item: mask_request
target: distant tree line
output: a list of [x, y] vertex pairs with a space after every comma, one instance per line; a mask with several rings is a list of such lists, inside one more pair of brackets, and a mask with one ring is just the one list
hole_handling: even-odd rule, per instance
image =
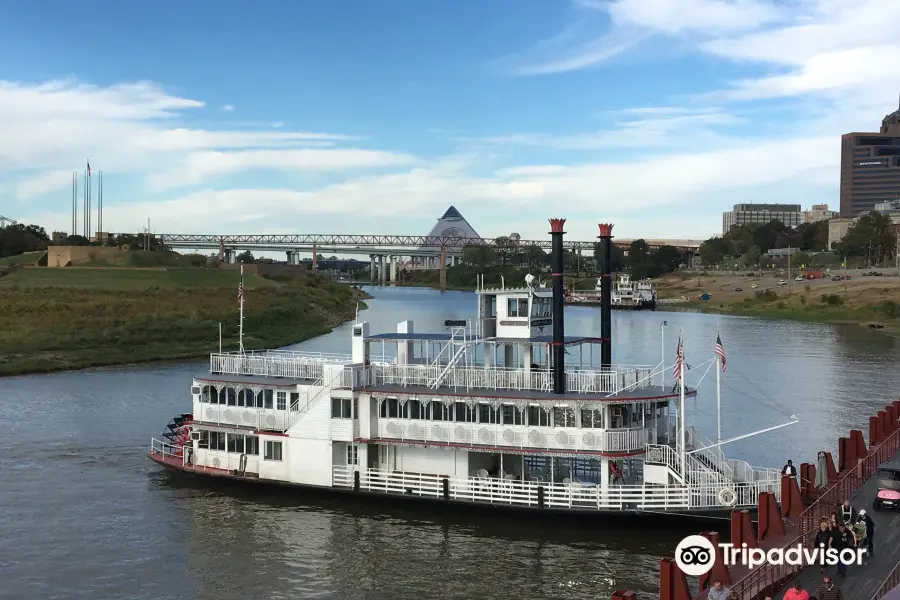
[[[550, 255], [543, 249], [532, 246], [520, 246], [521, 235], [514, 233], [496, 238], [492, 246], [474, 244], [464, 248], [462, 258], [463, 264], [484, 268], [495, 266], [505, 267], [509, 266], [540, 270], [550, 268]], [[612, 270], [616, 272], [626, 270], [630, 271], [635, 278], [656, 277], [675, 270], [684, 262], [684, 254], [678, 249], [669, 245], [651, 249], [644, 239], [633, 241], [627, 251], [614, 244], [612, 248]], [[564, 267], [570, 271], [582, 271], [589, 267], [599, 271], [602, 264], [603, 254], [601, 245], [597, 242], [594, 246], [592, 255], [579, 257], [577, 251], [567, 251], [564, 257]]]
[[50, 239], [43, 227], [35, 225], [13, 224], [0, 228], [0, 258], [31, 252], [45, 250], [50, 243]]
[[[784, 248], [796, 248], [800, 251], [792, 257], [796, 265], [809, 264], [809, 254], [828, 251], [829, 224], [827, 220], [802, 224], [795, 228], [787, 226], [777, 219], [763, 224], [734, 225], [724, 236], [711, 237], [702, 243], [697, 255], [703, 264], [709, 266], [734, 263], [746, 268], [756, 267], [770, 250]], [[852, 225], [844, 238], [831, 250], [844, 259], [851, 257], [864, 259], [866, 264], [875, 264], [892, 258], [896, 250], [896, 239], [889, 216], [874, 211], [861, 217]]]

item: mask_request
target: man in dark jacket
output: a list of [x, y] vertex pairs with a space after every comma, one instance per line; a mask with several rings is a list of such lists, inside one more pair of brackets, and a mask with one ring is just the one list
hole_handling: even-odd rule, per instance
[[874, 557], [874, 522], [864, 509], [859, 511], [856, 521], [856, 523], [865, 525], [866, 534], [865, 538], [866, 548], [866, 553], [868, 557]]
[[786, 475], [792, 477], [796, 477], [797, 471], [793, 464], [792, 460], [789, 459], [782, 469], [782, 475]]

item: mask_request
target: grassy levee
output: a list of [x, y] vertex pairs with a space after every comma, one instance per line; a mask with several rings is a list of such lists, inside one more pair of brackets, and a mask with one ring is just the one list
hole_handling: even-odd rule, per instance
[[[856, 277], [850, 280], [834, 281], [828, 279], [794, 282], [789, 286], [778, 285], [779, 276], [748, 277], [722, 274], [705, 276], [672, 275], [658, 280], [660, 298], [685, 296], [689, 302], [671, 305], [674, 309], [811, 322], [870, 325], [875, 323], [887, 330], [900, 331], [900, 279], [891, 276], [879, 277]], [[712, 295], [708, 301], [697, 300], [697, 295], [703, 291]]]
[[[223, 324], [223, 349], [236, 350], [238, 339], [237, 273], [215, 269], [138, 269], [81, 267], [61, 269], [25, 268], [0, 279], [0, 376], [152, 361], [198, 358], [218, 349], [218, 322]], [[276, 281], [245, 275], [244, 342], [246, 349], [283, 346], [320, 335], [354, 316], [361, 292], [314, 275], [298, 281]]]

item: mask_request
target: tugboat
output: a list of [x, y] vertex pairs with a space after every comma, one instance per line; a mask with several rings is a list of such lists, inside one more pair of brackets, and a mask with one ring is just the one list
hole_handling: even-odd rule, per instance
[[[445, 321], [442, 332], [417, 332], [412, 321], [400, 322], [394, 332], [372, 333], [368, 321], [353, 324], [346, 356], [273, 350], [211, 354], [209, 373], [194, 375], [190, 388], [191, 412], [176, 416], [159, 439], [152, 439], [148, 457], [171, 472], [264, 484], [307, 487], [353, 494], [538, 511], [709, 517], [740, 508], [754, 509], [760, 491], [780, 495], [780, 471], [726, 458], [720, 447], [685, 422], [685, 399], [698, 393], [686, 382], [687, 365], [680, 340], [674, 365], [625, 366], [612, 363], [611, 301], [601, 306], [601, 338], [566, 335], [564, 326], [563, 219], [551, 219], [553, 289], [537, 285], [530, 274], [521, 287], [477, 288], [474, 319]], [[600, 225], [601, 240], [610, 256], [612, 225]], [[602, 267], [602, 278], [611, 281], [610, 261]]]

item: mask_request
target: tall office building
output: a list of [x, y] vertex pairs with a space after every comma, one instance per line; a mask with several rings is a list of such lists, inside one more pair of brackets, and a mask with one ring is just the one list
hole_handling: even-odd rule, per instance
[[733, 210], [723, 213], [723, 219], [722, 232], [724, 236], [732, 227], [754, 223], [763, 224], [776, 220], [787, 226], [796, 227], [803, 222], [803, 216], [800, 204], [782, 204], [749, 203], [734, 205]]
[[850, 218], [872, 211], [876, 204], [893, 201], [900, 195], [900, 109], [885, 116], [879, 133], [849, 133], [842, 135], [841, 156], [840, 210], [841, 218]]

